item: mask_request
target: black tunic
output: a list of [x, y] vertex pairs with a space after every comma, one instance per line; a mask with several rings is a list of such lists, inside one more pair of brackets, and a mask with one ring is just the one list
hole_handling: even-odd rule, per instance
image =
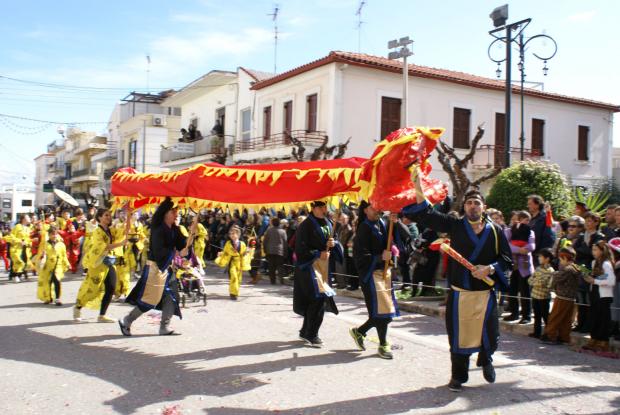
[[[481, 234], [476, 234], [466, 218], [456, 218], [434, 211], [426, 201], [424, 204], [410, 205], [402, 212], [413, 221], [420, 221], [437, 232], [448, 234], [453, 248], [465, 258], [475, 265], [493, 265], [495, 273], [489, 277], [495, 281], [494, 290], [504, 291], [508, 288], [507, 272], [512, 269], [512, 260], [510, 246], [501, 228], [496, 224], [487, 222]], [[450, 257], [448, 264], [447, 276], [451, 286], [467, 291], [487, 291], [491, 289], [483, 329], [482, 347], [489, 357], [496, 350], [499, 337], [499, 332], [497, 308], [495, 293], [487, 283], [472, 276], [470, 271]], [[458, 303], [459, 291], [454, 289], [449, 292], [446, 310], [446, 324], [452, 353], [465, 354], [480, 351], [480, 347], [463, 349], [459, 347], [458, 342], [459, 319], [458, 312]]]
[[[308, 266], [307, 266], [320, 257], [321, 251], [325, 251], [327, 240], [331, 235], [324, 233], [319, 227], [327, 227], [330, 232], [332, 224], [328, 219], [322, 218], [317, 218], [310, 214], [298, 227], [295, 236], [295, 252], [297, 259], [295, 270], [293, 297], [293, 308], [295, 313], [299, 315], [304, 316], [309, 305], [316, 300], [322, 301], [326, 300], [326, 311], [332, 312], [337, 314], [338, 310], [332, 297], [321, 296], [316, 292], [312, 273]], [[337, 249], [331, 248], [329, 253], [333, 254], [337, 252]]]
[[[162, 270], [169, 265], [174, 256], [175, 251], [185, 249], [186, 239], [176, 225], [169, 227], [163, 223], [151, 230], [148, 259], [155, 262], [160, 270]], [[143, 311], [149, 311], [139, 301], [144, 290], [149, 270], [147, 265], [143, 270], [142, 275], [140, 279], [127, 297], [126, 302], [138, 306]], [[172, 295], [175, 305], [175, 315], [181, 317], [179, 302], [178, 290], [175, 283], [172, 279], [175, 278], [172, 272], [168, 269], [168, 279], [166, 283], [167, 288], [162, 295], [162, 301], [165, 295]], [[161, 311], [162, 305], [161, 299], [159, 303], [155, 308]]]

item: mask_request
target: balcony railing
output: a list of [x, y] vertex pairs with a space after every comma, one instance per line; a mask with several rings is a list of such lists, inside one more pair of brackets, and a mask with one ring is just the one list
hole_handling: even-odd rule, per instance
[[[503, 168], [505, 165], [505, 147], [497, 145], [482, 145], [477, 148], [472, 164], [474, 168], [483, 169], [489, 169], [497, 167]], [[530, 149], [524, 148], [524, 159], [536, 159], [542, 157], [539, 149]], [[510, 147], [511, 160], [520, 160], [520, 147]]]
[[225, 153], [225, 143], [227, 139], [231, 142], [234, 138], [231, 136], [223, 136], [211, 135], [203, 138], [203, 139], [188, 143], [178, 143], [162, 149], [160, 155], [160, 162], [162, 163], [200, 156], [221, 155]]
[[267, 136], [255, 137], [247, 139], [241, 139], [236, 141], [234, 147], [234, 152], [239, 153], [270, 149], [286, 146], [294, 146], [296, 141], [305, 146], [309, 145], [316, 148], [322, 144], [327, 136], [324, 131], [307, 132], [306, 130], [293, 130], [293, 131], [274, 134]]
[[71, 178], [76, 178], [78, 177], [92, 175], [96, 175], [96, 172], [93, 172], [92, 169], [86, 168], [87, 169], [82, 169], [73, 171], [71, 176], [73, 177]]

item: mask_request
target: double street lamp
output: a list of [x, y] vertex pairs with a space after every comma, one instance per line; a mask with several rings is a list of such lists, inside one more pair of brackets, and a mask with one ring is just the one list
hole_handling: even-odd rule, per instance
[[393, 60], [403, 58], [403, 92], [401, 110], [401, 127], [403, 128], [408, 126], [408, 113], [407, 109], [408, 95], [408, 72], [407, 57], [414, 55], [408, 47], [408, 46], [414, 42], [408, 36], [393, 40], [388, 42], [388, 49], [398, 49], [388, 53], [388, 59]]
[[[547, 76], [548, 71], [547, 62], [557, 54], [557, 44], [553, 38], [545, 34], [541, 34], [526, 38], [523, 33], [524, 29], [530, 24], [532, 18], [529, 18], [508, 24], [506, 22], [508, 18], [508, 5], [503, 5], [493, 10], [490, 16], [494, 23], [495, 29], [488, 33], [496, 39], [489, 44], [488, 53], [489, 58], [499, 66], [496, 71], [498, 79], [501, 75], [500, 63], [505, 62], [506, 77], [505, 82], [505, 132], [504, 141], [505, 154], [504, 167], [510, 167], [510, 151], [511, 111], [511, 96], [512, 82], [511, 78], [512, 58], [512, 48], [515, 44], [519, 52], [520, 90], [521, 121], [520, 142], [520, 160], [524, 161], [524, 145], [525, 141], [524, 130], [524, 95], [525, 71], [525, 53], [530, 42], [536, 39], [541, 40], [549, 40], [552, 45], [552, 51], [547, 55], [540, 55], [532, 52], [533, 56], [544, 62], [543, 71], [543, 75]], [[498, 42], [502, 42], [506, 44], [506, 56], [501, 59], [495, 59], [491, 54], [491, 49]], [[501, 37], [501, 31], [505, 31], [505, 35]], [[513, 37], [513, 31], [517, 32]]]

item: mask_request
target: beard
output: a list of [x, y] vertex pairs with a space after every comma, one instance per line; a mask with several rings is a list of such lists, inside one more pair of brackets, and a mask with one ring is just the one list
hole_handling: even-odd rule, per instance
[[465, 215], [468, 220], [472, 222], [477, 222], [481, 220], [482, 216], [481, 214], [475, 213], [466, 213], [466, 215]]

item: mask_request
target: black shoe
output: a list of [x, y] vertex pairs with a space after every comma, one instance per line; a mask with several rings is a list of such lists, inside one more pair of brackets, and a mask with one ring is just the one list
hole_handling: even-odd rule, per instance
[[488, 383], [494, 383], [496, 378], [496, 375], [495, 370], [491, 362], [486, 365], [482, 368], [483, 371], [483, 375], [485, 379]]
[[230, 299], [234, 301], [236, 301], [238, 297], [236, 295], [230, 294]]
[[503, 317], [503, 321], [511, 322], [514, 321], [518, 320], [519, 318], [518, 316], [510, 315], [509, 316]]
[[448, 386], [449, 390], [455, 392], [461, 392], [462, 390], [462, 384], [459, 382], [453, 379], [451, 379], [447, 386]]
[[541, 336], [535, 333], [530, 333], [529, 332], [528, 337], [540, 339], [541, 337]]
[[531, 319], [523, 318], [517, 323], [520, 324], [529, 324], [531, 323]]
[[316, 348], [322, 348], [323, 346], [323, 342], [318, 336], [311, 339], [309, 340], [310, 344], [311, 347]]
[[126, 326], [121, 318], [120, 320], [119, 318], [118, 322], [121, 332], [124, 336], [131, 336], [131, 334], [130, 327]]

